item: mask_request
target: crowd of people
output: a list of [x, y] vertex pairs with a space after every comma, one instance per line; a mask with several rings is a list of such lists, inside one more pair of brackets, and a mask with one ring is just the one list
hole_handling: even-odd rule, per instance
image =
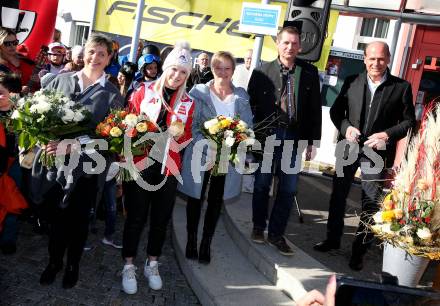
[[[230, 52], [220, 51], [210, 56], [205, 52], [200, 53], [194, 63], [190, 47], [185, 41], [161, 50], [153, 44], [139, 44], [136, 62], [129, 62], [127, 56], [119, 56], [119, 44], [100, 34], [92, 34], [84, 45], [68, 48], [57, 40], [49, 45], [46, 62], [37, 74], [32, 73], [34, 63], [18, 52], [18, 40], [13, 30], [0, 29], [0, 110], [5, 117], [13, 107], [9, 96], [31, 93], [41, 88], [59, 91], [91, 111], [91, 131], [114, 109], [124, 109], [138, 115], [145, 115], [162, 130], [168, 130], [178, 122], [183, 127], [181, 132], [172, 134], [172, 144], [185, 144], [185, 150], [174, 150], [171, 145], [162, 152], [167, 157], [162, 163], [145, 164], [149, 153], [135, 157], [134, 163], [141, 168], [140, 177], [149, 184], [161, 186], [148, 191], [135, 181], [122, 182], [122, 190], [125, 215], [122, 244], [115, 238], [116, 200], [120, 186], [115, 176], [106, 181], [106, 173], [97, 174], [77, 173], [70, 184], [56, 179], [62, 169], [46, 169], [34, 157], [44, 152], [50, 155], [59, 154], [60, 141], [53, 141], [30, 152], [19, 152], [13, 135], [0, 129], [0, 150], [0, 175], [14, 177], [22, 193], [16, 192], [12, 203], [0, 202], [1, 246], [3, 253], [13, 253], [16, 247], [17, 215], [28, 203], [32, 214], [40, 226], [47, 225], [49, 240], [49, 261], [40, 278], [40, 284], [51, 285], [64, 265], [63, 288], [72, 288], [78, 281], [81, 256], [87, 245], [91, 211], [96, 213], [96, 203], [104, 202], [106, 227], [102, 243], [121, 249], [124, 262], [122, 269], [122, 289], [129, 295], [137, 292], [136, 270], [134, 260], [145, 223], [149, 219], [148, 247], [145, 256], [144, 274], [153, 290], [163, 288], [158, 264], [178, 191], [186, 195], [187, 238], [186, 258], [208, 265], [211, 260], [211, 246], [223, 201], [240, 195], [242, 174], [230, 164], [226, 175], [214, 175], [209, 167], [197, 167], [202, 180], [195, 180], [193, 158], [197, 142], [205, 138], [202, 129], [205, 122], [217, 116], [238, 117], [249, 127], [264, 126], [256, 138], [264, 147], [263, 153], [249, 156], [248, 161], [257, 164], [252, 204], [253, 229], [250, 238], [255, 243], [269, 243], [285, 256], [294, 254], [284, 235], [297, 188], [298, 170], [303, 152], [307, 161], [313, 158], [320, 141], [322, 128], [320, 87], [317, 67], [297, 58], [300, 48], [300, 34], [296, 28], [288, 26], [279, 31], [276, 41], [278, 57], [254, 70], [250, 69], [252, 50], [245, 51], [244, 64], [236, 67], [236, 60]], [[376, 167], [367, 152], [369, 148], [385, 159], [387, 166], [393, 166], [395, 145], [415, 123], [410, 84], [391, 75], [387, 67], [390, 57], [388, 46], [382, 42], [372, 42], [365, 49], [366, 72], [346, 80], [330, 114], [342, 140], [363, 145], [366, 149], [359, 151], [353, 163], [346, 166], [346, 155], [337, 156], [337, 165], [342, 162], [343, 176], [334, 175], [327, 239], [315, 246], [316, 251], [324, 252], [340, 247], [346, 198], [357, 167], [367, 164]], [[362, 185], [362, 207], [366, 217], [377, 210], [381, 186], [379, 182], [384, 173], [380, 171], [373, 176], [363, 172], [366, 178]], [[362, 260], [373, 236], [365, 226], [369, 221], [362, 215], [349, 266], [356, 271], [362, 269]], [[207, 165], [216, 151], [208, 145], [203, 148], [201, 165]], [[200, 243], [197, 234], [206, 191], [207, 206]], [[273, 207], [269, 211], [269, 195], [274, 176], [278, 181]], [[109, 165], [117, 157], [109, 154], [104, 156]]]

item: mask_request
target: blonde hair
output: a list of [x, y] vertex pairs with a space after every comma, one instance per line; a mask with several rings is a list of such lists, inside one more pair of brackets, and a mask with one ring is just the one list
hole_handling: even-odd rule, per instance
[[220, 62], [225, 60], [229, 60], [231, 62], [233, 71], [234, 71], [236, 66], [236, 62], [234, 57], [230, 52], [226, 51], [219, 51], [213, 54], [211, 61], [211, 67], [217, 66], [216, 65]]
[[[168, 72], [169, 69], [166, 69], [162, 74], [156, 81], [154, 85], [153, 90], [157, 92], [163, 101], [165, 101], [163, 95], [164, 88], [165, 86], [166, 76]], [[182, 97], [186, 94], [186, 84], [188, 79], [190, 75], [188, 72], [184, 81], [181, 86], [177, 89], [176, 94], [176, 101], [180, 101]]]

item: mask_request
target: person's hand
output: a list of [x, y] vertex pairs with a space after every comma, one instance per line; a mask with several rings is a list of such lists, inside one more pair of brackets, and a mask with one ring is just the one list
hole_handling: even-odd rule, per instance
[[388, 141], [389, 137], [387, 133], [385, 132], [378, 132], [380, 133], [375, 133], [369, 136], [368, 139], [364, 144], [371, 148], [378, 149], [382, 149], [386, 147], [386, 142]]
[[361, 132], [356, 128], [352, 126], [349, 126], [346, 131], [345, 137], [348, 141], [356, 143], [358, 142], [358, 138], [361, 134]]
[[306, 154], [305, 159], [307, 161], [309, 161], [315, 158], [316, 156], [316, 148], [312, 145], [308, 145], [306, 150]]
[[325, 296], [317, 290], [313, 290], [306, 293], [301, 299], [297, 301], [297, 306], [335, 306], [336, 283], [336, 276], [332, 275], [329, 279], [327, 284]]
[[325, 299], [324, 295], [320, 292], [318, 290], [314, 289], [314, 290], [308, 292], [297, 302], [297, 306], [312, 306], [316, 305], [316, 306], [320, 305], [324, 305]]
[[[50, 141], [44, 148], [46, 152], [46, 154], [51, 155], [56, 155], [58, 147], [59, 147], [60, 143], [60, 141]], [[70, 154], [71, 150], [71, 146], [70, 144], [65, 147], [60, 147], [59, 150], [63, 153], [67, 155], [68, 154]]]

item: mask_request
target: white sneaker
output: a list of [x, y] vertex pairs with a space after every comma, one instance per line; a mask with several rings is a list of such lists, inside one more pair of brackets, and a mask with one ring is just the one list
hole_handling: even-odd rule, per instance
[[136, 270], [137, 268], [132, 264], [127, 265], [126, 263], [122, 271], [122, 287], [124, 292], [128, 294], [135, 294], [137, 291]]
[[118, 243], [115, 243], [114, 240], [110, 240], [104, 237], [102, 240], [102, 242], [103, 244], [111, 246], [117, 249], [122, 249], [122, 245]]
[[144, 276], [148, 279], [149, 283], [149, 287], [154, 290], [160, 290], [162, 287], [162, 282], [158, 269], [158, 262], [156, 261], [150, 261], [148, 264], [148, 259], [145, 264], [144, 271]]

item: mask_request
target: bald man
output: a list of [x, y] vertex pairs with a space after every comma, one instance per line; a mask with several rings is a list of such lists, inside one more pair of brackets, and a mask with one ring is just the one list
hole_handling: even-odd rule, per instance
[[339, 139], [346, 143], [339, 143], [336, 150], [336, 172], [333, 178], [333, 189], [330, 201], [329, 214], [327, 226], [327, 239], [313, 246], [315, 250], [323, 252], [339, 248], [344, 226], [344, 219], [346, 200], [357, 169], [361, 166], [362, 192], [362, 209], [361, 218], [352, 248], [352, 254], [349, 264], [350, 268], [358, 271], [363, 268], [363, 258], [374, 237], [366, 224], [371, 224], [371, 217], [379, 208], [379, 202], [382, 192], [382, 181], [385, 173], [385, 168], [393, 167], [396, 145], [397, 141], [406, 136], [409, 129], [415, 125], [415, 115], [412, 97], [411, 85], [406, 81], [391, 75], [388, 66], [390, 62], [390, 53], [388, 45], [383, 42], [376, 41], [367, 45], [364, 54], [364, 63], [367, 70], [358, 75], [348, 77], [330, 110], [330, 115], [334, 124], [339, 131]]
[[187, 86], [188, 92], [194, 85], [199, 84], [204, 84], [213, 79], [213, 75], [210, 66], [210, 61], [209, 56], [207, 53], [203, 52], [198, 55], [196, 63], [196, 67], [192, 70], [189, 78], [187, 82]]
[[253, 50], [252, 49], [248, 49], [245, 54], [244, 59], [244, 63], [237, 66], [234, 72], [232, 79], [233, 84], [237, 87], [241, 87], [247, 90], [249, 79], [252, 71], [250, 70], [251, 66]]

